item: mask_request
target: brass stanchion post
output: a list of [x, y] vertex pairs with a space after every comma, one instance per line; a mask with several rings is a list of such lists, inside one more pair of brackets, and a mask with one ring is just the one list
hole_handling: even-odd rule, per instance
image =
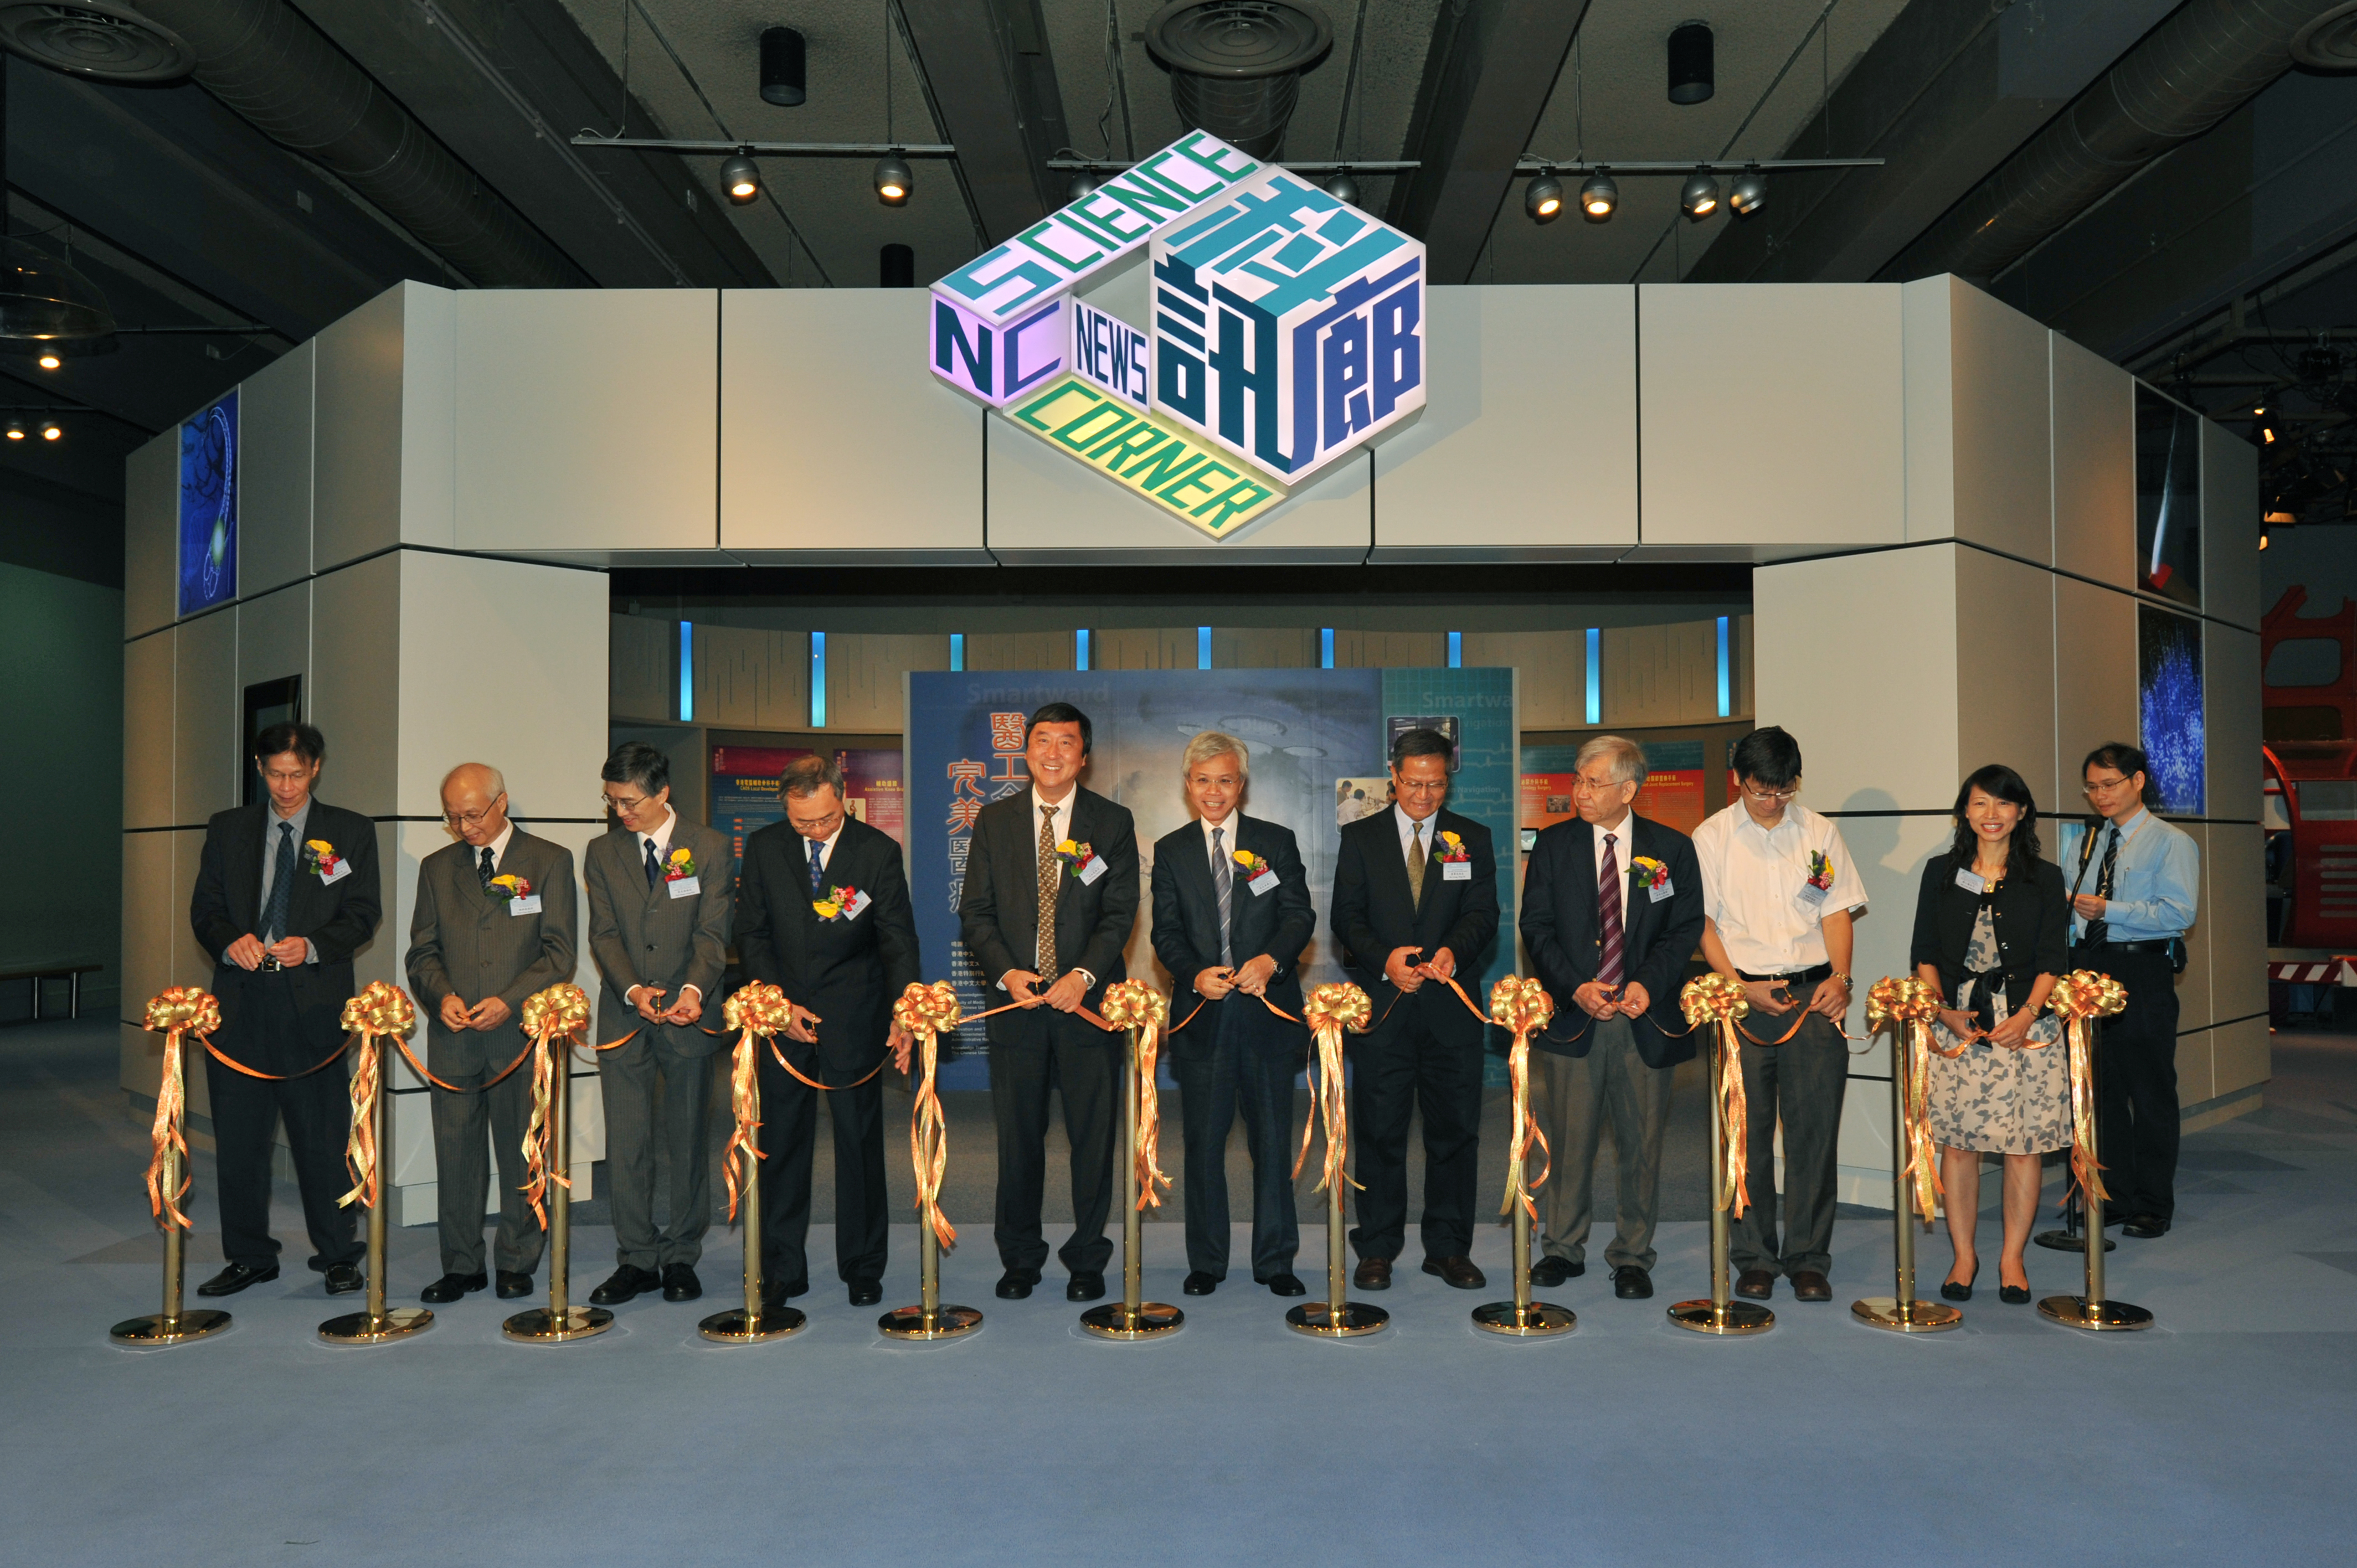
[[181, 1051], [181, 1036], [188, 1032], [207, 1033], [219, 1027], [218, 1004], [209, 993], [173, 986], [149, 1003], [147, 1028], [168, 1035], [158, 1090], [157, 1144], [161, 1171], [151, 1178], [151, 1191], [162, 1195], [159, 1207], [165, 1235], [161, 1313], [118, 1322], [110, 1330], [111, 1340], [135, 1346], [168, 1346], [212, 1335], [231, 1326], [231, 1315], [218, 1309], [183, 1310], [185, 1236], [175, 1208], [185, 1170], [177, 1109], [185, 1105], [185, 1063]]
[[1509, 1155], [1510, 1170], [1506, 1198], [1512, 1227], [1513, 1300], [1486, 1304], [1470, 1314], [1476, 1327], [1491, 1333], [1519, 1337], [1550, 1337], [1570, 1332], [1577, 1327], [1577, 1316], [1566, 1307], [1532, 1301], [1530, 1279], [1532, 1224], [1532, 1201], [1527, 1177], [1528, 1145], [1533, 1134], [1528, 1100], [1529, 1035], [1546, 1026], [1552, 1013], [1552, 1001], [1536, 982], [1508, 975], [1493, 987], [1491, 1000], [1492, 1020], [1514, 1032], [1508, 1060], [1512, 1080], [1513, 1125]]
[[1666, 1310], [1671, 1323], [1694, 1331], [1718, 1336], [1739, 1336], [1764, 1332], [1774, 1326], [1773, 1311], [1755, 1303], [1731, 1299], [1727, 1259], [1728, 1230], [1727, 1195], [1721, 1189], [1724, 1183], [1725, 1138], [1717, 1084], [1727, 1047], [1719, 1038], [1705, 1053], [1710, 1110], [1710, 1149], [1714, 1198], [1709, 1221], [1712, 1274], [1710, 1297], [1678, 1302]]
[[1127, 1031], [1127, 1049], [1124, 1078], [1125, 1111], [1120, 1156], [1125, 1175], [1124, 1283], [1122, 1302], [1088, 1308], [1080, 1318], [1083, 1330], [1094, 1337], [1118, 1340], [1136, 1340], [1160, 1337], [1176, 1331], [1183, 1326], [1184, 1313], [1173, 1305], [1141, 1301], [1142, 1255], [1142, 1219], [1137, 1164], [1140, 1109], [1139, 1031], [1134, 1026]]
[[530, 1343], [560, 1343], [587, 1338], [606, 1331], [614, 1322], [612, 1312], [595, 1306], [574, 1306], [568, 1303], [570, 1131], [570, 1040], [560, 1039], [548, 1047], [558, 1052], [554, 1089], [550, 1099], [550, 1141], [554, 1152], [549, 1184], [551, 1191], [548, 1251], [550, 1280], [548, 1306], [515, 1314], [502, 1324], [502, 1332], [509, 1338]]
[[726, 1344], [751, 1344], [784, 1337], [805, 1327], [806, 1314], [787, 1305], [767, 1309], [763, 1302], [761, 1213], [759, 1186], [759, 1130], [748, 1129], [740, 1154], [744, 1213], [743, 1306], [705, 1316], [699, 1324], [699, 1333], [707, 1339]]
[[[2140, 1306], [2106, 1299], [2105, 1251], [2101, 1226], [2095, 1155], [2092, 1133], [2092, 1109], [2096, 1101], [2096, 1068], [2092, 1042], [2072, 1039], [2071, 1069], [2081, 1081], [2074, 1083], [2074, 1173], [2086, 1201], [2090, 1221], [2083, 1248], [2085, 1276], [2083, 1295], [2059, 1294], [2040, 1299], [2037, 1311], [2050, 1320], [2067, 1326], [2095, 1332], [2141, 1329], [2152, 1326], [2153, 1313]], [[2053, 1004], [2073, 1035], [2082, 1035], [2096, 1017], [2118, 1013], [2124, 1004], [2125, 992], [2106, 977], [2082, 969], [2054, 987], [2061, 999]], [[2117, 1000], [2098, 993], [2105, 985]], [[2093, 1004], [2083, 1000], [2091, 993], [2098, 993]]]
[[939, 1278], [940, 1240], [935, 1223], [947, 1226], [937, 1207], [939, 1180], [946, 1165], [946, 1123], [935, 1087], [939, 1035], [956, 1027], [961, 1013], [953, 987], [944, 982], [929, 986], [912, 982], [894, 1006], [894, 1022], [919, 1038], [920, 1075], [911, 1118], [911, 1155], [917, 1181], [920, 1239], [920, 1303], [890, 1310], [879, 1316], [878, 1330], [888, 1337], [912, 1340], [947, 1339], [973, 1333], [982, 1326], [984, 1315], [974, 1308], [942, 1303]]
[[[369, 1205], [367, 1310], [336, 1316], [320, 1325], [318, 1332], [323, 1340], [344, 1344], [378, 1344], [410, 1336], [430, 1327], [435, 1318], [430, 1308], [407, 1306], [387, 1309], [386, 1301], [388, 1204], [391, 1184], [386, 1168], [393, 1157], [392, 1098], [385, 1082], [385, 1065], [380, 1053], [368, 1113], [375, 1136], [375, 1200]], [[382, 1052], [382, 1047], [371, 1040], [363, 1047]]]
[[1914, 1064], [1911, 1053], [1921, 1046], [1911, 1037], [1911, 1029], [1921, 1026], [1894, 1018], [1891, 1032], [1891, 1054], [1895, 1293], [1892, 1297], [1867, 1297], [1853, 1303], [1853, 1316], [1872, 1326], [1902, 1333], [1935, 1332], [1958, 1326], [1964, 1315], [1954, 1306], [1915, 1298], [1914, 1214], [1910, 1210], [1910, 1166], [1913, 1148], [1907, 1100]]
[[[1285, 1319], [1291, 1329], [1308, 1336], [1338, 1338], [1368, 1336], [1386, 1327], [1390, 1316], [1383, 1306], [1349, 1301], [1342, 1187], [1347, 1180], [1347, 1136], [1338, 1144], [1336, 1134], [1344, 1128], [1342, 1028], [1365, 1031], [1372, 1012], [1364, 993], [1352, 985], [1331, 983], [1318, 987], [1309, 997], [1304, 1015], [1317, 1044], [1319, 1076], [1309, 1119], [1314, 1125], [1323, 1114], [1328, 1140], [1328, 1167], [1324, 1181], [1328, 1196], [1328, 1291], [1324, 1302], [1304, 1302], [1287, 1310]], [[1308, 1146], [1306, 1128], [1304, 1154]]]

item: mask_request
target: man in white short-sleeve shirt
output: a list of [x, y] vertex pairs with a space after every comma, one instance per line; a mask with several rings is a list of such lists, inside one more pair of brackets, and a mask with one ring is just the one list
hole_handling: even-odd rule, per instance
[[[1868, 900], [1836, 825], [1794, 801], [1803, 772], [1801, 752], [1790, 734], [1772, 726], [1753, 731], [1737, 744], [1731, 761], [1738, 800], [1705, 821], [1693, 836], [1702, 877], [1706, 918], [1701, 948], [1713, 969], [1742, 983], [1751, 1007], [1739, 1053], [1747, 1101], [1747, 1209], [1730, 1227], [1729, 1256], [1738, 1295], [1769, 1300], [1778, 1273], [1789, 1278], [1799, 1301], [1830, 1301], [1830, 1237], [1835, 1213], [1838, 1133], [1848, 1053], [1842, 1026], [1851, 1001], [1852, 918]], [[1785, 1167], [1781, 1251], [1778, 1244], [1774, 1136], [1781, 1114]]]

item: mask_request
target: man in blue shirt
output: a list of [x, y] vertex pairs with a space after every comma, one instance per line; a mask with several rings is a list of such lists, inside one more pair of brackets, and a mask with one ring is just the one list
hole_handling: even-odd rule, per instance
[[2175, 1062], [2179, 1005], [2175, 986], [2178, 945], [2196, 917], [2200, 848], [2189, 835], [2154, 815], [2147, 757], [2135, 746], [2113, 742], [2092, 750], [2083, 764], [2083, 793], [2104, 822], [2091, 830], [2080, 822], [2064, 826], [2059, 854], [2072, 901], [2072, 963], [2117, 978], [2127, 993], [2126, 1010], [2100, 1025], [2096, 1052], [2097, 1136], [2108, 1197], [2104, 1223], [2123, 1222], [2125, 1236], [2157, 1239], [2170, 1228], [2179, 1129]]

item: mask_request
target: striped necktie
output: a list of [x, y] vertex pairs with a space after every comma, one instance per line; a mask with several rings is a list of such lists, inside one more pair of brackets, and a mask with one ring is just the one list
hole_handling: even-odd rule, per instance
[[1230, 858], [1223, 846], [1223, 830], [1216, 825], [1211, 832], [1211, 854], [1217, 899], [1221, 946], [1220, 957], [1223, 967], [1232, 967], [1232, 950], [1231, 932], [1232, 904], [1232, 876]]
[[1605, 837], [1597, 891], [1599, 927], [1598, 980], [1609, 988], [1620, 988], [1625, 978], [1625, 931], [1620, 873], [1616, 851], [1617, 834], [1607, 833]]

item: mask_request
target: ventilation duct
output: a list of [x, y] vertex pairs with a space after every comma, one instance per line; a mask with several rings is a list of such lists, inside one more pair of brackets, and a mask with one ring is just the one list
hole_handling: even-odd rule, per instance
[[1321, 8], [1304, 0], [1173, 0], [1149, 18], [1144, 38], [1154, 58], [1171, 72], [1173, 102], [1185, 124], [1222, 138], [1259, 159], [1275, 159], [1281, 156], [1287, 125], [1297, 104], [1299, 75], [1324, 57], [1332, 44], [1331, 22]]
[[69, 73], [103, 81], [153, 84], [175, 81], [188, 74], [194, 63], [194, 53], [183, 40], [125, 5], [108, 0], [84, 0], [72, 4], [28, 3], [10, 0], [0, 4], [0, 43], [32, 61]]
[[[1882, 271], [1886, 278], [1910, 279], [1948, 272], [1984, 281], [1996, 275], [2161, 155], [2205, 133], [2292, 68], [2294, 42], [2318, 23], [2351, 7], [2321, 0], [2191, 0], [2170, 16]], [[2330, 38], [2309, 40], [2310, 49], [2332, 48]]]

